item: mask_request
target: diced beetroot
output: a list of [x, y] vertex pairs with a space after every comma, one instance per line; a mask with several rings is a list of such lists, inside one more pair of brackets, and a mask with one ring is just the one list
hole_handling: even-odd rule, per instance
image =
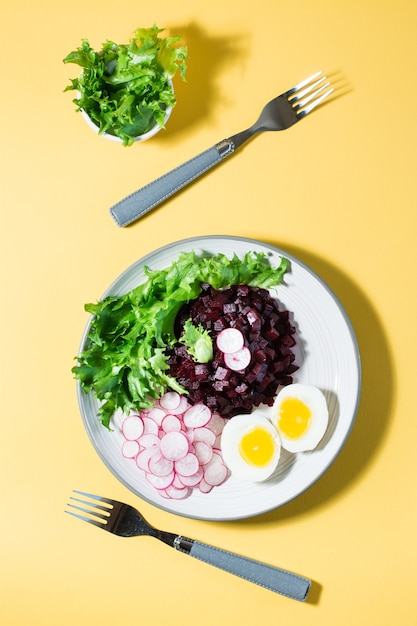
[[[223, 290], [217, 290], [207, 284], [203, 284], [200, 296], [183, 307], [176, 321], [179, 337], [186, 321], [190, 318], [194, 325], [201, 324], [210, 334], [213, 344], [213, 360], [205, 364], [197, 364], [183, 345], [175, 345], [167, 350], [169, 372], [188, 392], [187, 399], [191, 405], [203, 403], [226, 420], [239, 413], [248, 413], [261, 404], [271, 405], [279, 386], [292, 382], [292, 374], [298, 369], [294, 361], [295, 329], [291, 323], [289, 312], [281, 309], [278, 303], [267, 290], [243, 285], [236, 285]], [[226, 355], [217, 345], [217, 339], [221, 333], [225, 333], [229, 329], [234, 329], [243, 335], [245, 347], [249, 349], [252, 359], [245, 369], [233, 371], [234, 363], [227, 362]]]

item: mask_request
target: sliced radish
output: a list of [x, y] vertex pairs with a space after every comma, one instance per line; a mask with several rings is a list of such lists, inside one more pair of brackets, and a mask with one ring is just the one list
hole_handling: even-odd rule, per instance
[[139, 441], [140, 445], [145, 448], [155, 448], [159, 451], [160, 445], [160, 440], [158, 436], [154, 434], [148, 433], [146, 433], [141, 436], [138, 441]]
[[251, 354], [249, 349], [245, 346], [236, 352], [232, 353], [224, 353], [224, 360], [227, 367], [234, 371], [241, 371], [245, 369], [249, 364], [251, 360]]
[[135, 458], [138, 454], [140, 450], [140, 446], [138, 442], [135, 440], [127, 440], [123, 442], [122, 447], [122, 453], [125, 458], [131, 458], [129, 459]]
[[150, 459], [154, 456], [159, 459], [161, 455], [158, 449], [154, 448], [148, 448], [139, 452], [136, 458], [136, 463], [138, 468], [146, 472], [149, 472], [149, 465]]
[[160, 448], [163, 455], [168, 459], [172, 461], [176, 461], [186, 456], [188, 452], [189, 448], [189, 443], [187, 438], [184, 433], [180, 432], [169, 432], [162, 437], [160, 441]]
[[174, 465], [173, 461], [171, 461], [162, 456], [159, 459], [157, 455], [152, 455], [149, 460], [148, 466], [150, 472], [156, 476], [166, 476], [172, 473], [174, 469]]
[[180, 401], [179, 405], [175, 408], [172, 408], [168, 411], [172, 414], [177, 415], [181, 415], [191, 406], [185, 396], [180, 396]]
[[180, 476], [192, 476], [198, 471], [199, 467], [199, 460], [197, 456], [191, 452], [189, 452], [175, 462], [175, 470]]
[[130, 440], [135, 440], [139, 438], [142, 434], [144, 430], [144, 424], [142, 419], [137, 415], [132, 415], [125, 418], [122, 425], [122, 432], [125, 439]]
[[198, 486], [200, 491], [205, 494], [209, 493], [213, 488], [213, 486], [208, 484], [203, 478], [200, 482]]
[[191, 487], [197, 487], [203, 478], [204, 474], [202, 467], [199, 467], [196, 473], [190, 476], [186, 476], [177, 474], [173, 484], [174, 486], [177, 479], [182, 486]]
[[213, 412], [210, 420], [207, 425], [207, 427], [214, 431], [215, 435], [219, 435], [221, 434], [225, 424], [225, 419], [217, 413]]
[[142, 418], [144, 429], [145, 434], [150, 434], [157, 435], [158, 433], [159, 426], [158, 425], [152, 418], [148, 417], [146, 417]]
[[160, 425], [163, 419], [166, 415], [166, 411], [161, 408], [157, 407], [153, 407], [147, 414], [143, 414], [153, 420], [158, 426]]
[[173, 482], [172, 485], [173, 486], [180, 489], [184, 488], [184, 486], [186, 486], [183, 482], [181, 478], [178, 474], [175, 474], [175, 477]]
[[145, 473], [146, 478], [150, 484], [154, 487], [159, 490], [165, 490], [171, 486], [173, 482], [175, 476], [174, 472], [172, 472], [166, 476], [158, 476], [151, 473]]
[[213, 447], [213, 462], [217, 462], [224, 463], [223, 458], [223, 456], [220, 448]]
[[165, 498], [183, 499], [191, 493], [193, 488], [199, 489], [201, 493], [208, 493], [214, 485], [221, 484], [228, 472], [224, 465], [218, 443], [225, 421], [220, 415], [212, 413], [209, 407], [201, 403], [190, 405], [187, 399], [176, 392], [169, 391], [150, 408], [142, 410], [139, 415], [133, 414], [121, 420], [121, 429], [124, 440], [122, 444], [122, 455], [126, 458], [134, 460], [138, 468], [143, 471], [149, 483]]
[[207, 427], [197, 427], [192, 432], [193, 435], [192, 440], [194, 443], [199, 442], [203, 442], [207, 444], [212, 447], [216, 441], [216, 434], [211, 428]]
[[213, 486], [218, 486], [222, 484], [226, 479], [228, 475], [228, 469], [223, 463], [219, 462], [210, 462], [205, 466], [204, 471], [204, 479], [207, 484]]
[[158, 494], [162, 497], [167, 499], [171, 499], [170, 497], [166, 492], [166, 490], [160, 489], [159, 491], [158, 489]]
[[164, 432], [166, 433], [174, 431], [181, 432], [182, 424], [181, 420], [177, 415], [167, 414], [162, 421], [161, 426]]
[[197, 441], [194, 445], [195, 445], [195, 455], [199, 461], [200, 465], [204, 465], [208, 463], [211, 459], [213, 455], [213, 451], [211, 446], [201, 441]]
[[240, 350], [244, 345], [244, 337], [242, 333], [236, 328], [226, 328], [219, 333], [216, 340], [216, 344], [219, 350], [226, 354], [234, 353]]
[[183, 499], [187, 497], [190, 493], [190, 492], [189, 488], [185, 487], [181, 489], [175, 487], [172, 485], [165, 489], [166, 494], [171, 498], [176, 499]]
[[160, 406], [168, 411], [178, 408], [180, 404], [181, 400], [181, 396], [175, 391], [171, 391], [165, 393], [159, 400]]
[[201, 403], [197, 403], [186, 410], [184, 414], [183, 419], [184, 423], [187, 428], [193, 428], [205, 426], [210, 420], [212, 414], [210, 409], [205, 405]]

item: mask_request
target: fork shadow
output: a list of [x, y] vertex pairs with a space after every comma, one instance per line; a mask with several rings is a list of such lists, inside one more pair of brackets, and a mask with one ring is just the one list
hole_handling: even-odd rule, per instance
[[389, 345], [377, 313], [364, 292], [345, 274], [327, 261], [311, 253], [287, 244], [270, 241], [271, 245], [287, 251], [306, 264], [324, 280], [340, 301], [351, 321], [357, 340], [361, 357], [362, 375], [362, 389], [359, 408], [351, 434], [341, 452], [324, 475], [309, 489], [282, 507], [256, 517], [238, 521], [242, 525], [272, 524], [308, 514], [311, 510], [322, 508], [354, 486], [371, 463], [383, 443], [389, 429], [392, 408], [396, 393], [396, 378]]
[[160, 133], [153, 139], [161, 142], [170, 140], [174, 136], [190, 130], [203, 121], [207, 123], [219, 102], [228, 102], [228, 95], [223, 92], [217, 81], [220, 71], [235, 63], [243, 63], [248, 54], [247, 37], [240, 35], [215, 36], [204, 31], [199, 24], [193, 22], [187, 25], [171, 26], [167, 30], [172, 33], [181, 33], [182, 40], [188, 48], [189, 58], [187, 62], [186, 83], [177, 75], [174, 80], [174, 86], [177, 102], [170, 119], [166, 133]]

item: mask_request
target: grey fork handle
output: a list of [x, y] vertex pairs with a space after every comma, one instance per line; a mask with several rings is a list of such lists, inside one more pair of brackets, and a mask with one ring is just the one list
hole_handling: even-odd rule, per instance
[[233, 153], [234, 145], [231, 140], [226, 139], [205, 151], [126, 197], [109, 209], [118, 226], [126, 226], [141, 217], [197, 178], [220, 162], [224, 158]]
[[282, 569], [271, 566], [261, 562], [244, 557], [238, 555], [194, 540], [192, 544], [191, 550], [184, 550], [192, 556], [200, 560], [275, 592], [299, 601], [305, 601], [311, 586], [311, 581], [308, 579]]

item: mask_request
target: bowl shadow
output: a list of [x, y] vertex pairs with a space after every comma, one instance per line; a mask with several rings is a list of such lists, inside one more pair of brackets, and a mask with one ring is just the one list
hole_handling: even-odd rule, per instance
[[342, 271], [327, 261], [308, 251], [283, 243], [269, 241], [268, 243], [286, 251], [307, 265], [323, 279], [336, 296], [348, 315], [355, 333], [360, 353], [362, 372], [362, 387], [359, 407], [353, 429], [341, 452], [321, 478], [307, 490], [283, 506], [256, 517], [239, 520], [239, 524], [247, 525], [263, 523], [274, 523], [305, 515], [314, 510], [325, 506], [351, 488], [360, 478], [371, 464], [389, 431], [391, 412], [396, 393], [396, 378], [389, 343], [377, 313], [364, 292]]
[[227, 93], [223, 93], [217, 81], [220, 72], [235, 63], [243, 63], [248, 53], [244, 35], [238, 35], [216, 36], [208, 33], [195, 22], [185, 25], [172, 25], [167, 30], [173, 34], [179, 34], [188, 49], [189, 57], [187, 61], [186, 83], [178, 76], [174, 76], [174, 88], [177, 101], [165, 132], [160, 133], [152, 140], [161, 142], [170, 140], [174, 136], [190, 130], [203, 121], [207, 123], [218, 103], [228, 101]]

